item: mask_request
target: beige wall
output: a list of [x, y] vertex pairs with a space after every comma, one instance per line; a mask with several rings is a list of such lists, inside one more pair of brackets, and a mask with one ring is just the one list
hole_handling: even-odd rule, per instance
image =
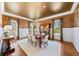
[[5, 25], [9, 24], [9, 17], [4, 15], [2, 17], [2, 24], [3, 28]]
[[[13, 18], [11, 19], [16, 21], [18, 18], [11, 17], [4, 15], [2, 17], [3, 21], [2, 19], [2, 25], [3, 27], [8, 24], [9, 24], [10, 17], [11, 18]], [[25, 20], [21, 19], [19, 19], [19, 27], [22, 28], [28, 28], [28, 24], [29, 22]]]
[[28, 21], [20, 19], [19, 22], [19, 27], [22, 28], [28, 28], [29, 24], [28, 26]]
[[73, 15], [71, 14], [72, 15], [67, 15], [62, 18], [63, 22], [62, 26], [63, 24], [63, 28], [72, 28], [73, 26]]
[[73, 14], [74, 16], [73, 15], [74, 19], [74, 25], [73, 23], [74, 27], [79, 27], [79, 4]]
[[48, 18], [48, 20], [40, 21], [41, 23], [41, 25], [52, 24], [52, 20], [61, 19], [62, 19], [63, 25], [62, 23], [63, 28], [72, 28], [73, 26], [74, 19], [73, 18], [73, 14], [69, 14], [71, 15], [66, 15], [61, 17], [57, 17], [49, 20]]
[[[79, 5], [78, 5], [73, 14], [67, 15], [61, 17], [57, 17], [57, 19], [62, 19], [63, 21], [63, 28], [68, 28], [79, 27]], [[56, 19], [55, 17], [54, 19]]]
[[40, 22], [41, 25], [47, 24], [51, 24], [52, 23], [52, 19], [49, 19], [41, 21]]

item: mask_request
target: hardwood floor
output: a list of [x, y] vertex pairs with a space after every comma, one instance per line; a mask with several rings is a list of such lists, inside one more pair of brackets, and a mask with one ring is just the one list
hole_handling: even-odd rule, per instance
[[[72, 43], [64, 42], [55, 41], [61, 44], [61, 49], [60, 50], [61, 56], [79, 56], [79, 54], [75, 49]], [[15, 49], [15, 50], [16, 51], [5, 54], [5, 56], [27, 56], [23, 51], [18, 45], [16, 42], [16, 40], [11, 41], [13, 42]]]
[[79, 54], [74, 47], [72, 43], [64, 42], [59, 43], [61, 44], [61, 55], [64, 56], [79, 56]]
[[7, 56], [27, 56], [24, 52], [19, 46], [16, 42], [16, 40], [12, 40], [12, 42], [15, 48], [15, 51], [13, 53], [12, 51], [4, 55]]

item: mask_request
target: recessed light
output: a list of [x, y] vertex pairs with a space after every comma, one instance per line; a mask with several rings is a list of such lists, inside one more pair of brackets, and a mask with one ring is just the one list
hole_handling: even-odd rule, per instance
[[46, 5], [44, 5], [43, 8], [46, 8]]

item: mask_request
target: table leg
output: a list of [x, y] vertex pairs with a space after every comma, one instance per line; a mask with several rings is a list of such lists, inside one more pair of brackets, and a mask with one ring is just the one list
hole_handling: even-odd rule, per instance
[[8, 46], [7, 50], [9, 50], [11, 48], [10, 45], [10, 41], [7, 41], [7, 46]]
[[41, 48], [41, 39], [39, 39], [39, 48]]

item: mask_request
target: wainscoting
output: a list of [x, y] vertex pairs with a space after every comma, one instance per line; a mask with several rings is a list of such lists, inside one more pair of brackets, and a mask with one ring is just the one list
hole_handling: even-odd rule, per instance
[[73, 27], [73, 44], [77, 51], [79, 52], [79, 27], [75, 27], [74, 29]]
[[63, 41], [72, 42], [73, 38], [73, 28], [63, 28]]
[[74, 46], [78, 53], [79, 51], [79, 27], [76, 27], [72, 28], [63, 28], [63, 40], [69, 42], [73, 43]]
[[29, 34], [29, 29], [27, 28], [19, 28], [19, 38], [22, 38], [27, 37], [28, 32]]

